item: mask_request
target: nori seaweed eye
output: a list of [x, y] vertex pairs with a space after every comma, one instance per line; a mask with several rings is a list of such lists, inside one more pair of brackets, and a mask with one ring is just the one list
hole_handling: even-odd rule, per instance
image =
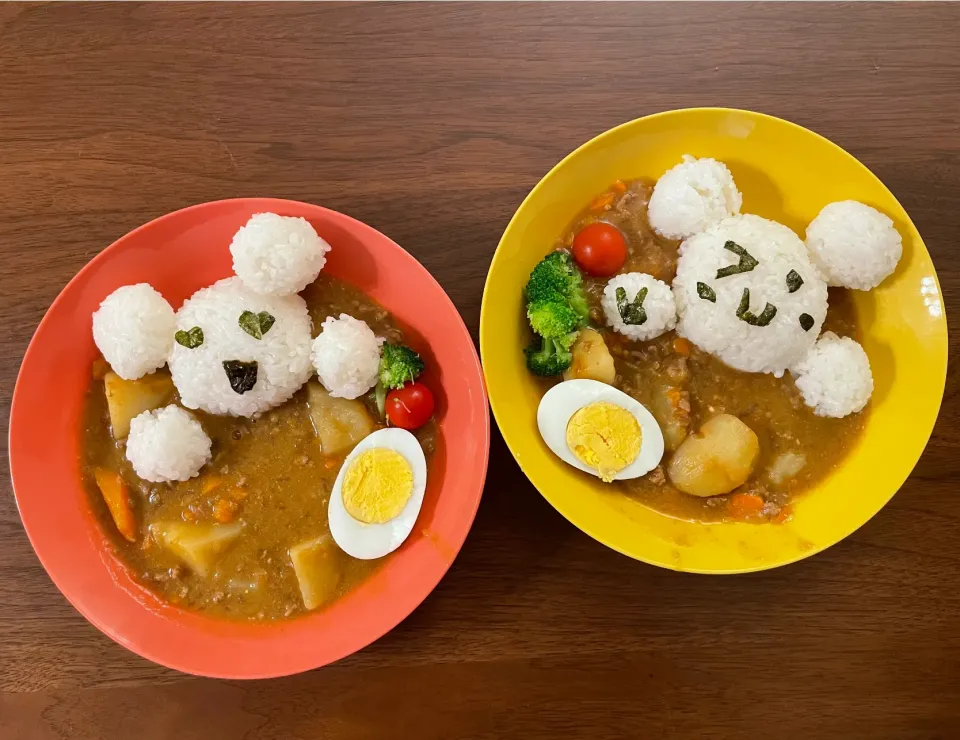
[[724, 249], [729, 250], [740, 257], [738, 264], [725, 267], [717, 270], [716, 277], [718, 279], [733, 275], [740, 274], [752, 271], [758, 265], [758, 261], [742, 247], [731, 240], [727, 240], [724, 245]]
[[715, 303], [716, 303], [716, 293], [710, 286], [702, 282], [697, 282], [696, 287], [698, 296], [702, 299]]
[[767, 302], [762, 311], [758, 317], [749, 311], [750, 299], [749, 288], [744, 288], [741, 301], [736, 312], [736, 316], [745, 322], [753, 326], [763, 327], [769, 325], [776, 315], [778, 309], [773, 305]]
[[238, 394], [242, 394], [253, 389], [257, 381], [258, 365], [257, 361], [246, 362], [235, 360], [228, 360], [222, 362], [223, 367], [233, 391]]
[[250, 311], [246, 310], [241, 313], [238, 322], [240, 327], [251, 336], [257, 339], [262, 339], [262, 336], [268, 332], [275, 322], [275, 318], [266, 311], [262, 311], [256, 314]]
[[648, 287], [642, 287], [637, 293], [632, 303], [627, 301], [626, 292], [623, 287], [617, 287], [615, 293], [617, 303], [617, 307], [624, 324], [629, 325], [641, 325], [646, 322], [647, 316], [642, 304], [648, 292]]
[[799, 322], [804, 331], [809, 331], [813, 326], [815, 322], [814, 318], [808, 314], [804, 313], [799, 316]]
[[786, 276], [786, 285], [788, 289], [788, 293], [795, 293], [803, 285], [803, 281], [800, 275], [794, 270], [790, 270]]
[[202, 345], [204, 340], [204, 335], [202, 329], [198, 326], [194, 326], [189, 331], [179, 330], [176, 332], [174, 338], [177, 343], [189, 349], [194, 349]]

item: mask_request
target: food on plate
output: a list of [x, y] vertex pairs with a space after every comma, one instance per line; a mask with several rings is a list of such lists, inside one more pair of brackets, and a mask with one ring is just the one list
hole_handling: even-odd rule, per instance
[[174, 313], [168, 302], [146, 282], [121, 287], [106, 297], [92, 316], [93, 335], [96, 346], [116, 374], [125, 380], [134, 380], [163, 366], [166, 362], [173, 339]]
[[865, 407], [873, 391], [873, 381], [868, 358], [861, 345], [849, 337], [840, 337], [828, 330], [820, 337], [812, 348], [791, 368], [791, 372], [807, 406], [811, 407], [818, 416], [841, 418], [860, 411]]
[[[406, 340], [387, 311], [351, 286], [321, 272], [327, 249], [308, 223], [259, 213], [230, 245], [240, 273], [258, 260], [255, 271], [200, 289], [176, 312], [146, 284], [116, 291], [99, 309], [94, 328], [122, 328], [97, 344], [129, 371], [132, 357], [145, 348], [166, 347], [160, 360], [135, 358], [134, 378], [124, 378], [106, 355], [93, 363], [82, 441], [84, 476], [93, 510], [137, 579], [168, 602], [222, 617], [259, 621], [285, 618], [326, 606], [356, 587], [411, 534], [423, 503], [429, 461], [439, 438], [432, 388], [423, 381], [428, 365]], [[156, 320], [165, 305], [169, 312], [164, 338]], [[312, 281], [297, 295], [289, 291], [307, 277]], [[139, 311], [139, 321], [129, 321], [129, 311]]]
[[159, 483], [171, 481], [185, 481], [198, 475], [200, 470], [210, 459], [211, 441], [200, 424], [186, 411], [176, 405], [169, 405], [162, 409], [143, 412], [131, 421], [125, 448], [126, 457], [139, 477], [144, 480]]
[[344, 313], [337, 318], [330, 316], [321, 325], [319, 335], [313, 340], [310, 358], [321, 383], [331, 396], [338, 398], [354, 399], [366, 393], [376, 385], [383, 339], [376, 336], [366, 323]]
[[681, 162], [665, 173], [659, 178], [649, 198], [648, 216], [650, 225], [659, 235], [669, 239], [683, 239], [703, 231], [725, 219], [740, 212], [742, 197], [728, 168], [723, 163], [711, 158], [695, 158], [689, 155], [684, 155]]
[[[742, 198], [728, 168], [716, 160], [685, 158], [656, 182], [619, 180], [585, 207], [533, 271], [524, 289], [525, 311], [534, 341], [524, 350], [528, 367], [544, 390], [536, 417], [542, 441], [557, 457], [618, 491], [670, 516], [697, 521], [739, 521], [781, 523], [791, 518], [794, 499], [833, 471], [853, 447], [864, 425], [873, 386], [869, 360], [858, 340], [861, 331], [850, 295], [834, 285], [871, 287], [893, 271], [901, 254], [900, 238], [886, 216], [849, 202], [827, 206], [807, 230], [807, 243], [782, 223], [740, 212]], [[616, 234], [623, 238], [627, 253], [614, 272], [592, 268], [578, 255], [577, 243], [584, 233]], [[825, 259], [844, 266], [842, 283], [817, 269]]]
[[319, 236], [310, 222], [301, 217], [286, 217], [271, 213], [259, 213], [253, 215], [235, 235], [230, 245], [234, 271], [247, 287], [258, 294], [284, 296], [298, 293], [315, 280], [325, 264], [330, 245]]
[[573, 238], [572, 252], [577, 264], [585, 273], [594, 276], [614, 276], [622, 267], [627, 257], [627, 249], [625, 240], [621, 232], [616, 227], [601, 221], [588, 224]]
[[426, 461], [420, 442], [412, 433], [402, 429], [381, 429], [362, 440], [344, 460], [329, 499], [328, 516], [331, 535], [342, 550], [352, 557], [365, 560], [380, 558], [394, 551], [409, 535], [419, 514], [427, 481]]
[[894, 271], [902, 255], [902, 240], [891, 219], [873, 208], [857, 201], [848, 200], [827, 204], [806, 228], [806, 244], [814, 263], [825, 278], [828, 285], [861, 290], [870, 290], [876, 287]]
[[814, 344], [827, 312], [827, 288], [810, 262], [804, 243], [786, 226], [757, 216], [745, 214], [727, 219], [688, 239], [682, 244], [673, 286], [678, 312], [677, 333], [701, 349], [713, 354], [730, 367], [752, 373], [763, 372], [779, 376]]
[[176, 313], [176, 336], [167, 362], [182, 404], [189, 409], [198, 409], [213, 414], [226, 414], [249, 417], [285, 402], [306, 382], [312, 371], [310, 362], [311, 320], [304, 300], [297, 295], [282, 297], [260, 295], [250, 290], [237, 276], [222, 280], [193, 294]]
[[648, 341], [674, 328], [676, 321], [676, 306], [673, 293], [667, 284], [645, 273], [634, 272], [618, 275], [609, 281], [603, 291], [602, 305], [607, 324], [617, 332], [633, 340]]

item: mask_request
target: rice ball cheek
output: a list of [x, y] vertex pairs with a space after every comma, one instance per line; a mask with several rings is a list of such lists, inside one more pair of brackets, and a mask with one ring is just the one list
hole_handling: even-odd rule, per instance
[[771, 373], [779, 377], [812, 346], [820, 332], [827, 310], [827, 287], [810, 261], [803, 243], [788, 227], [754, 216], [737, 216], [684, 242], [673, 287], [678, 313], [678, 333], [730, 366], [741, 371]]
[[299, 296], [278, 297], [257, 295], [235, 278], [229, 278], [194, 294], [177, 313], [177, 336], [168, 363], [184, 407], [223, 415], [252, 416], [286, 402], [312, 375], [309, 355], [313, 327], [306, 306]]

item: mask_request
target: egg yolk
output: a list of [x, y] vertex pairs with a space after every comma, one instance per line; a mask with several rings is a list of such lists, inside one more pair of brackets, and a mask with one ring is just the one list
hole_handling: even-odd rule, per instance
[[376, 448], [363, 452], [352, 461], [344, 476], [341, 493], [344, 507], [350, 516], [363, 523], [380, 524], [391, 520], [401, 513], [413, 493], [413, 471], [407, 460], [395, 450]]
[[635, 416], [621, 407], [607, 401], [597, 401], [581, 408], [571, 416], [566, 429], [566, 440], [569, 448], [578, 460], [597, 471], [603, 482], [611, 482], [616, 475], [634, 461], [639, 453], [642, 439], [642, 431]]

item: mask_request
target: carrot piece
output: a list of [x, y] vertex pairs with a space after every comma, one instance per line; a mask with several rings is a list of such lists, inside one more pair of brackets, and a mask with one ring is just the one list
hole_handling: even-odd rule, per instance
[[678, 388], [670, 387], [665, 393], [666, 397], [673, 407], [674, 409], [678, 408], [682, 399], [682, 392]]
[[782, 524], [789, 520], [792, 516], [792, 506], [786, 505], [780, 509], [780, 510], [775, 516], [772, 521], [777, 524]]
[[133, 510], [130, 502], [128, 489], [120, 474], [104, 468], [95, 468], [94, 477], [118, 530], [125, 539], [132, 542], [136, 541], [136, 523]]
[[622, 193], [626, 191], [627, 187], [621, 180], [617, 180], [613, 185], [613, 189], [618, 193]]
[[223, 479], [221, 477], [214, 475], [206, 477], [203, 482], [201, 488], [203, 494], [207, 494], [218, 488], [223, 483]]
[[692, 346], [689, 340], [678, 336], [673, 341], [672, 345], [675, 352], [683, 357], [688, 356], [691, 352]]
[[94, 379], [98, 380], [102, 380], [110, 369], [109, 365], [103, 357], [99, 357], [92, 363], [92, 374]]
[[327, 470], [331, 470], [337, 467], [339, 463], [338, 459], [333, 457], [327, 458], [324, 462], [324, 466]]
[[216, 521], [220, 523], [229, 523], [235, 519], [239, 506], [236, 502], [225, 498], [219, 498], [213, 507], [213, 516]]
[[744, 519], [759, 514], [765, 505], [764, 499], [760, 496], [755, 494], [739, 493], [731, 496], [728, 505], [729, 513], [736, 518]]
[[595, 198], [590, 205], [590, 211], [601, 211], [603, 210], [612, 204], [616, 196], [613, 192], [606, 192]]

